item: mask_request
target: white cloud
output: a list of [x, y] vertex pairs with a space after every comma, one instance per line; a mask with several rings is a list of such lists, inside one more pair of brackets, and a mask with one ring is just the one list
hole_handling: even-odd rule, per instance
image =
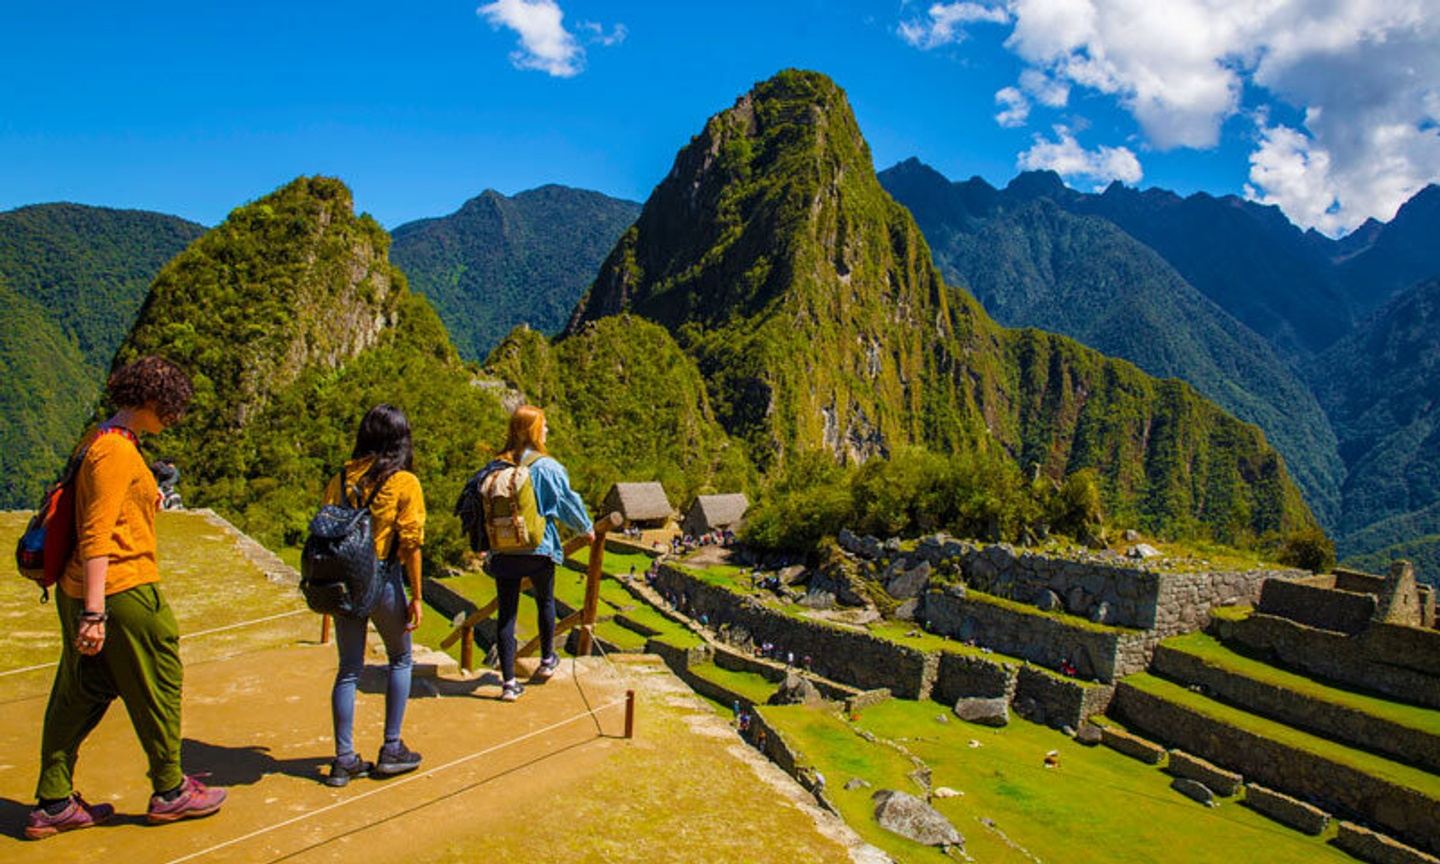
[[[564, 13], [555, 0], [496, 0], [477, 9], [477, 13], [496, 29], [503, 27], [516, 31], [521, 46], [510, 54], [511, 63], [518, 69], [542, 71], [556, 77], [573, 77], [583, 71], [586, 59], [586, 50], [563, 23]], [[618, 24], [607, 34], [603, 26], [594, 22], [582, 22], [579, 27], [590, 34], [589, 42], [607, 47], [623, 42], [629, 33], [623, 24]]]
[[601, 23], [587, 21], [579, 23], [579, 28], [585, 30], [590, 34], [589, 41], [604, 47], [611, 47], [623, 43], [628, 35], [628, 28], [623, 24], [616, 24], [608, 34]]
[[897, 29], [898, 34], [908, 43], [923, 50], [927, 50], [963, 41], [966, 37], [964, 25], [972, 23], [1008, 23], [1010, 19], [1008, 12], [1002, 5], [973, 2], [953, 2], [949, 3], [936, 3], [927, 10], [927, 19], [911, 19], [900, 23]]
[[[1428, 181], [1440, 179], [1440, 11], [1433, 0], [1007, 0], [1012, 27], [1005, 44], [1026, 63], [1018, 87], [1034, 104], [1063, 108], [1075, 87], [1113, 96], [1139, 122], [1146, 143], [1159, 149], [1216, 147], [1225, 121], [1240, 112], [1241, 105], [1283, 102], [1305, 112], [1303, 125], [1277, 126], [1264, 119], [1251, 161], [1250, 194], [1257, 200], [1277, 203], [1295, 221], [1333, 233], [1357, 225], [1369, 216], [1390, 219], [1396, 207]], [[916, 30], [919, 48], [938, 36], [933, 26]]]
[[1030, 109], [1029, 101], [1021, 91], [1014, 87], [1005, 87], [995, 93], [995, 103], [1002, 108], [995, 116], [997, 123], [1002, 127], [1013, 128], [1025, 125]]
[[1032, 146], [1017, 157], [1017, 167], [1023, 170], [1053, 170], [1063, 177], [1089, 180], [1099, 190], [1115, 179], [1133, 185], [1143, 177], [1142, 168], [1134, 153], [1127, 148], [1102, 146], [1092, 150], [1085, 150], [1078, 142], [1069, 128], [1058, 124], [1054, 128], [1055, 140], [1047, 140], [1040, 134], [1035, 135]]

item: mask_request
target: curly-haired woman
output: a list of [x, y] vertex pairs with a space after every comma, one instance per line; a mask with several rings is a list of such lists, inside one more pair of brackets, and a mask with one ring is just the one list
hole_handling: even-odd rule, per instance
[[138, 448], [137, 434], [156, 434], [180, 419], [194, 391], [187, 375], [172, 363], [154, 356], [142, 358], [112, 373], [106, 389], [117, 412], [86, 439], [74, 477], [76, 548], [60, 580], [56, 600], [62, 631], [62, 653], [44, 719], [37, 807], [29, 815], [25, 835], [37, 839], [99, 823], [114, 814], [110, 804], [89, 804], [72, 789], [72, 776], [79, 748], [117, 696], [123, 701], [148, 760], [153, 791], [146, 817], [153, 825], [216, 813], [226, 798], [225, 790], [210, 788], [183, 774], [180, 763], [182, 667], [176, 618], [159, 590], [155, 524], [160, 495], [154, 477]]

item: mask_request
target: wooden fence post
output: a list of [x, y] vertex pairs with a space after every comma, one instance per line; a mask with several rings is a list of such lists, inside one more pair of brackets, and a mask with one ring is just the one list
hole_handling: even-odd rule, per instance
[[473, 626], [465, 626], [462, 631], [461, 658], [461, 668], [467, 674], [474, 670], [473, 656], [474, 642]]
[[322, 621], [320, 641], [321, 644], [327, 644], [330, 642], [331, 628], [331, 615], [322, 615]]
[[624, 737], [627, 739], [632, 739], [634, 735], [635, 703], [635, 692], [633, 689], [626, 692], [625, 715], [625, 728]]

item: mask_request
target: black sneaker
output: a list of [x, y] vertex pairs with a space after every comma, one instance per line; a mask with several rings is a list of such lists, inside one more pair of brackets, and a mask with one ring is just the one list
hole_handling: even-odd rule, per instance
[[551, 678], [556, 672], [560, 664], [560, 658], [556, 655], [552, 655], [542, 660], [532, 676], [532, 680], [542, 682]]
[[525, 688], [516, 680], [511, 680], [503, 684], [502, 689], [501, 700], [507, 702], [515, 702], [523, 693]]
[[329, 774], [324, 781], [326, 785], [334, 787], [343, 787], [353, 778], [366, 778], [374, 768], [374, 764], [364, 760], [357, 754], [352, 753], [347, 757], [342, 758], [338, 757], [331, 762]]
[[422, 758], [419, 753], [409, 750], [402, 741], [395, 741], [384, 745], [380, 751], [375, 768], [375, 773], [384, 776], [399, 774], [414, 770], [420, 763]]

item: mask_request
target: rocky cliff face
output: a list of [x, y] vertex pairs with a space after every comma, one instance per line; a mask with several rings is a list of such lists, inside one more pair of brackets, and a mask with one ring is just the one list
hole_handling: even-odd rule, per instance
[[1062, 337], [1031, 330], [1009, 331], [996, 325], [970, 295], [944, 284], [912, 216], [882, 190], [853, 114], [840, 88], [818, 73], [787, 71], [773, 77], [714, 117], [680, 154], [573, 313], [570, 337], [589, 321], [627, 311], [663, 324], [700, 366], [719, 421], [746, 444], [757, 465], [771, 467], [796, 452], [823, 449], [842, 461], [862, 461], [913, 443], [944, 451], [970, 447], [1000, 447], [1021, 463], [1056, 477], [1087, 466], [1100, 468], [1110, 509], [1162, 530], [1207, 524], [1218, 535], [1237, 538], [1314, 523], [1281, 462], [1256, 428], [1236, 421], [1176, 381], [1159, 382]]

